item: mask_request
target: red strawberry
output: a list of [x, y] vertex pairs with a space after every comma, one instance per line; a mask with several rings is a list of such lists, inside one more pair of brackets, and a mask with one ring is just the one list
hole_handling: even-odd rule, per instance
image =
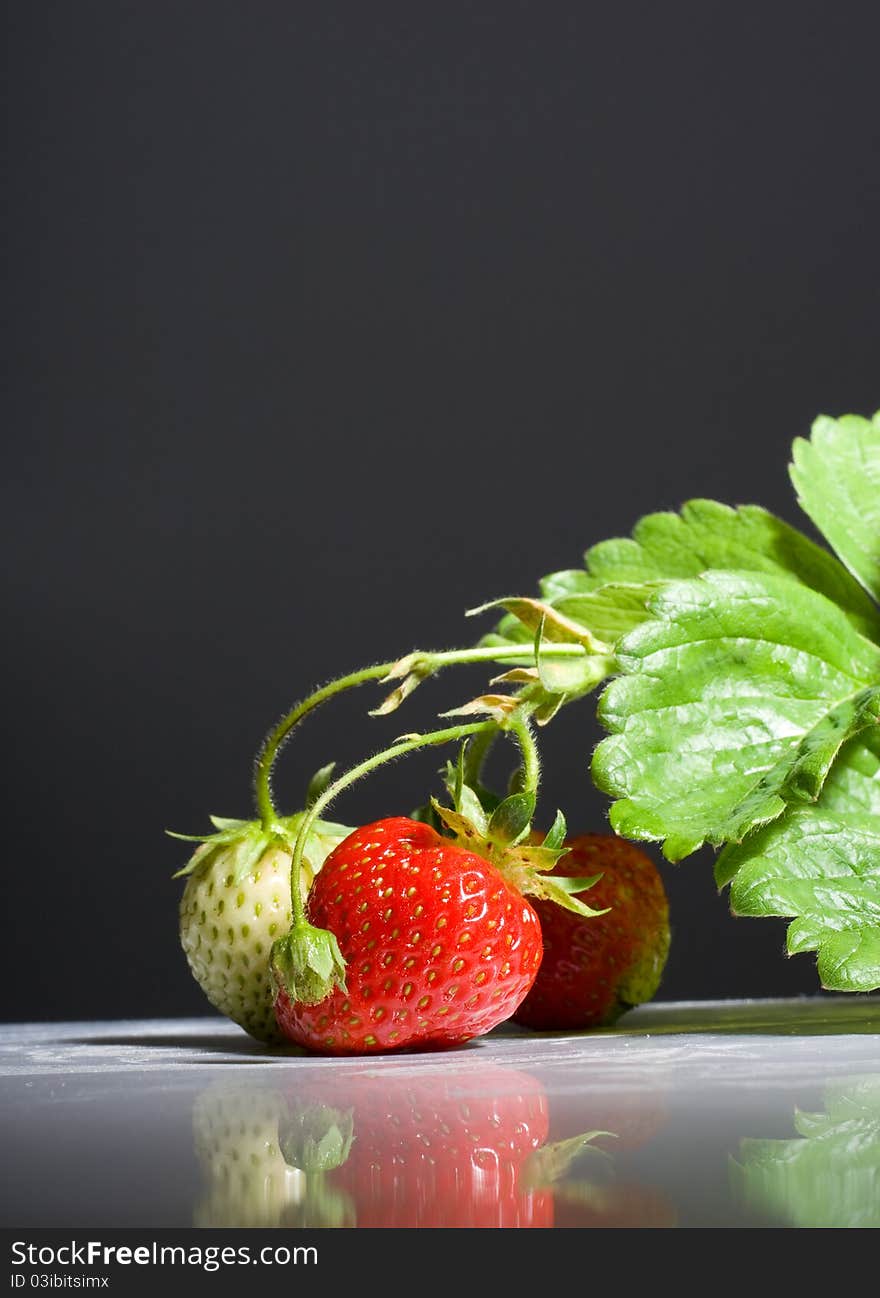
[[333, 933], [346, 964], [346, 985], [313, 1004], [292, 1000], [282, 985], [275, 1004], [277, 1023], [286, 1038], [326, 1054], [366, 1053], [406, 1047], [433, 1048], [455, 1045], [485, 1032], [511, 1016], [533, 983], [542, 955], [540, 927], [534, 909], [490, 860], [439, 835], [428, 825], [405, 818], [391, 818], [355, 830], [328, 856], [309, 893], [308, 918], [313, 927]]
[[582, 1029], [612, 1024], [628, 1009], [650, 999], [657, 990], [667, 957], [670, 939], [667, 898], [659, 875], [651, 859], [632, 844], [615, 836], [585, 835], [566, 842], [570, 850], [553, 869], [552, 875], [573, 877], [601, 873], [601, 877], [589, 890], [590, 905], [609, 908], [607, 913], [587, 919], [544, 900], [535, 901], [543, 932], [544, 958], [533, 987], [513, 1016], [518, 1023], [534, 1029]]

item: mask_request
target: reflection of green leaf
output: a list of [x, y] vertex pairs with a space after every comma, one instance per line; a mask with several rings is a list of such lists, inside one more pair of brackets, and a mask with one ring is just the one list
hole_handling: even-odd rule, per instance
[[777, 817], [789, 803], [815, 797], [843, 740], [878, 719], [880, 690], [868, 688], [880, 680], [880, 648], [857, 633], [838, 606], [792, 579], [761, 573], [707, 572], [701, 578], [664, 585], [649, 603], [650, 618], [617, 645], [617, 661], [627, 674], [610, 683], [600, 702], [599, 716], [612, 734], [596, 750], [592, 772], [598, 786], [618, 800], [610, 813], [615, 830], [632, 838], [665, 840], [664, 851], [671, 861], [687, 856], [705, 841], [715, 844], [741, 839], [753, 826]]
[[816, 804], [790, 810], [783, 818], [723, 850], [715, 867], [718, 886], [731, 882], [731, 907], [740, 915], [793, 917], [787, 940], [789, 954], [818, 950], [820, 980], [829, 989], [870, 991], [880, 986], [880, 734], [875, 727], [844, 745]]
[[872, 420], [849, 414], [837, 420], [823, 416], [814, 423], [810, 440], [798, 439], [794, 442], [791, 475], [801, 506], [833, 546], [845, 564], [871, 594], [880, 602], [880, 415], [879, 411]]
[[880, 1228], [880, 1077], [875, 1075], [834, 1084], [826, 1089], [824, 1113], [795, 1113], [794, 1124], [800, 1138], [785, 1140], [747, 1139], [741, 1142], [738, 1162], [731, 1165], [735, 1193], [750, 1210], [792, 1226], [814, 1228]]

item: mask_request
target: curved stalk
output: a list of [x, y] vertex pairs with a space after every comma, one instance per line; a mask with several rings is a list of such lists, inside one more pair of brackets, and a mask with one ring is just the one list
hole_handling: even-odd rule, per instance
[[[436, 652], [418, 652], [408, 655], [405, 660], [396, 660], [367, 667], [341, 677], [318, 689], [304, 700], [294, 705], [266, 735], [257, 754], [254, 772], [254, 789], [257, 811], [264, 829], [269, 833], [278, 827], [279, 816], [272, 797], [271, 778], [275, 762], [295, 726], [315, 709], [338, 694], [370, 681], [378, 681], [388, 677], [401, 661], [407, 661], [410, 671], [418, 671], [426, 677], [447, 666], [528, 657], [531, 649], [527, 644], [485, 646]], [[567, 644], [545, 644], [541, 650], [544, 658], [562, 658], [582, 655], [584, 651], [581, 645]], [[480, 756], [484, 759], [489, 747], [488, 743]]]
[[300, 874], [306, 841], [313, 824], [340, 793], [371, 772], [384, 764], [418, 749], [453, 742], [497, 728], [497, 723], [493, 720], [451, 727], [443, 730], [410, 736], [365, 760], [334, 781], [319, 797], [308, 811], [301, 823], [293, 849], [290, 875], [293, 916], [292, 928], [306, 923], [303, 900], [300, 887]]

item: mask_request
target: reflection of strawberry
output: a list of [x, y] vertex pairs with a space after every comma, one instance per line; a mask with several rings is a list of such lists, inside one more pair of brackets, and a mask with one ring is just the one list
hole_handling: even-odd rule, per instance
[[277, 1227], [293, 1205], [299, 1204], [305, 1195], [306, 1179], [305, 1173], [287, 1164], [278, 1142], [279, 1119], [285, 1111], [284, 1097], [275, 1090], [219, 1083], [198, 1095], [193, 1112], [193, 1127], [196, 1152], [205, 1182], [205, 1192], [196, 1209], [194, 1225], [212, 1228]]
[[541, 1083], [527, 1074], [482, 1065], [478, 1072], [425, 1070], [423, 1075], [399, 1081], [380, 1075], [353, 1077], [338, 1089], [353, 1107], [354, 1138], [347, 1161], [327, 1179], [346, 1191], [354, 1202], [358, 1227], [536, 1227], [553, 1225], [552, 1190], [542, 1187], [531, 1188], [527, 1172], [530, 1156], [545, 1143], [548, 1127], [547, 1099]]
[[602, 874], [587, 894], [591, 907], [610, 909], [604, 914], [588, 919], [540, 899], [533, 903], [540, 917], [544, 947], [544, 958], [531, 991], [513, 1015], [518, 1024], [537, 1029], [580, 1029], [613, 1024], [626, 1010], [651, 998], [657, 990], [669, 950], [668, 904], [660, 877], [651, 859], [632, 844], [614, 836], [585, 835], [567, 842], [570, 850], [554, 868], [553, 875], [571, 877]]

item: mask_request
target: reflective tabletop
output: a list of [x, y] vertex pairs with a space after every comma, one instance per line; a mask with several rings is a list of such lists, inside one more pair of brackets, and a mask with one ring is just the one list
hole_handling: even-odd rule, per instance
[[506, 1028], [451, 1052], [339, 1060], [264, 1049], [225, 1020], [209, 1019], [10, 1026], [0, 1029], [0, 1107], [5, 1173], [0, 1191], [0, 1225], [24, 1227], [521, 1227], [880, 1226], [880, 997], [819, 998], [788, 1001], [655, 1004], [629, 1014], [615, 1030], [570, 1035], [528, 1034]]

